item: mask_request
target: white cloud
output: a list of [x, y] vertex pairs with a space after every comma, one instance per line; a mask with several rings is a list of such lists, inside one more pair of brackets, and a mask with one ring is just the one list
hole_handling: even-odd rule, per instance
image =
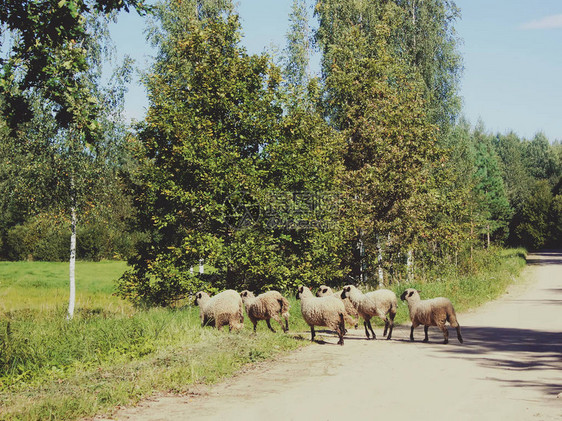
[[553, 15], [549, 16], [536, 20], [531, 21], [521, 25], [521, 29], [529, 30], [542, 29], [549, 29], [562, 28], [562, 13], [557, 15]]

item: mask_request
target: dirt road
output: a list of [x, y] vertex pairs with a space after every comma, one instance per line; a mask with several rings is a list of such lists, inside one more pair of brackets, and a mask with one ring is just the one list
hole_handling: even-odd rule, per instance
[[[343, 347], [335, 345], [337, 338], [328, 334], [322, 334], [327, 343], [313, 345], [284, 357], [273, 363], [259, 365], [223, 384], [201, 390], [199, 395], [160, 398], [120, 412], [115, 417], [119, 420], [350, 420], [356, 419], [421, 420], [562, 420], [562, 253], [546, 252], [529, 256], [530, 264], [522, 277], [526, 281], [514, 285], [505, 296], [472, 312], [458, 315], [465, 343], [458, 343], [454, 329], [450, 329], [450, 345], [441, 345], [442, 336], [436, 328], [430, 328], [430, 343], [423, 344], [423, 327], [416, 329], [416, 342], [409, 342], [409, 325], [397, 326], [392, 340], [365, 341], [363, 330], [349, 332]], [[382, 329], [376, 329], [377, 336], [382, 337]]]

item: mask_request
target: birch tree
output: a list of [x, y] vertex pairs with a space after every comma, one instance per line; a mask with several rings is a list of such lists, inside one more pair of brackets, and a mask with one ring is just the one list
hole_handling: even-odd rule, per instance
[[[142, 1], [124, 1], [100, 0], [96, 2], [87, 2], [80, 0], [49, 1], [30, 0], [17, 3], [9, 2], [0, 2], [0, 20], [5, 26], [13, 40], [9, 57], [5, 60], [0, 75], [0, 92], [3, 98], [2, 111], [12, 136], [16, 136], [22, 125], [32, 120], [34, 110], [30, 106], [30, 99], [40, 97], [47, 103], [48, 115], [53, 116], [57, 128], [56, 132], [50, 140], [54, 175], [54, 185], [51, 191], [38, 193], [44, 195], [48, 194], [54, 202], [70, 212], [71, 240], [69, 264], [70, 274], [69, 278], [70, 290], [68, 319], [74, 316], [75, 297], [76, 230], [79, 210], [92, 188], [95, 181], [101, 179], [94, 174], [103, 171], [104, 165], [100, 151], [106, 144], [107, 131], [103, 131], [102, 116], [112, 116], [114, 103], [106, 97], [100, 86], [102, 62], [102, 43], [108, 39], [106, 24], [109, 15], [100, 14], [125, 9], [130, 5], [143, 10]], [[111, 93], [118, 102], [122, 97], [117, 88]], [[127, 69], [121, 76], [127, 75]]]

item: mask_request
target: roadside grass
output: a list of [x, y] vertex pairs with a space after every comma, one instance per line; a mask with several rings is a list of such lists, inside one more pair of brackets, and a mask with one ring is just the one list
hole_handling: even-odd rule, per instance
[[[283, 334], [277, 323], [271, 322], [277, 333], [270, 332], [264, 322], [259, 322], [257, 335], [252, 334], [253, 327], [246, 316], [243, 330], [235, 333], [200, 327], [199, 308], [190, 306], [174, 309], [135, 310], [127, 303], [112, 295], [114, 281], [127, 268], [123, 262], [79, 262], [77, 270], [78, 299], [76, 317], [71, 321], [66, 321], [68, 267], [61, 263], [0, 263], [0, 420], [74, 419], [109, 413], [117, 406], [132, 404], [155, 393], [188, 393], [195, 385], [213, 383], [232, 375], [248, 364], [268, 359], [309, 344], [309, 329], [300, 316], [300, 304], [292, 295], [289, 299], [291, 305], [290, 334]], [[459, 312], [479, 305], [500, 295], [524, 266], [523, 250], [495, 250], [478, 257], [479, 266], [472, 276], [460, 277], [450, 270], [444, 275], [433, 274], [416, 283], [390, 286], [398, 295], [406, 288], [412, 286], [422, 290], [422, 298], [442, 295], [450, 298]], [[396, 323], [407, 323], [408, 308], [400, 302]]]
[[[526, 249], [509, 249], [493, 248], [489, 250], [475, 250], [474, 265], [470, 274], [461, 275], [455, 267], [451, 266], [426, 274], [420, 279], [410, 283], [404, 283], [389, 287], [399, 296], [406, 288], [415, 288], [419, 290], [422, 299], [426, 299], [441, 296], [449, 298], [452, 302], [457, 313], [476, 308], [489, 301], [496, 299], [504, 293], [508, 285], [516, 281], [521, 271], [526, 266]], [[399, 300], [398, 312], [395, 322], [400, 323], [409, 323], [409, 314], [407, 304]]]

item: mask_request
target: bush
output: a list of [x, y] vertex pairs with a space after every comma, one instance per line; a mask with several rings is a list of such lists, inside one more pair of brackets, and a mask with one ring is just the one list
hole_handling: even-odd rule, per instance
[[[15, 226], [9, 229], [6, 235], [4, 249], [4, 257], [12, 261], [28, 260], [33, 261], [65, 261], [69, 259], [70, 241], [70, 222], [55, 214], [41, 214], [31, 218], [24, 223]], [[77, 234], [77, 258], [82, 259], [96, 261], [104, 259], [125, 259], [132, 255], [138, 233], [124, 233], [124, 227], [116, 227], [112, 224], [100, 219], [90, 221], [79, 222]]]
[[55, 218], [49, 215], [41, 214], [30, 219], [23, 224], [11, 228], [7, 233], [6, 244], [7, 257], [11, 260], [27, 260], [58, 261], [67, 259], [69, 253], [70, 235], [69, 231], [64, 224], [60, 222]]

